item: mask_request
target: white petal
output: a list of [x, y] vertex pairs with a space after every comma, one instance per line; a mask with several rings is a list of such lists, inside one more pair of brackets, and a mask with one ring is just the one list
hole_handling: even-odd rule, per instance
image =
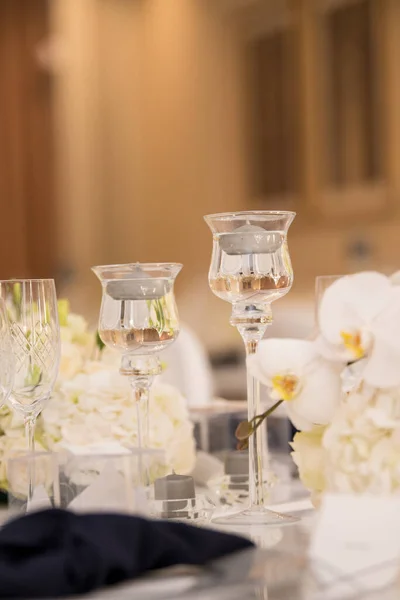
[[364, 370], [363, 378], [366, 383], [374, 387], [387, 388], [395, 387], [400, 385], [400, 352], [397, 346], [395, 347], [380, 338], [376, 338], [373, 350]]
[[371, 330], [374, 337], [374, 344], [366, 367], [364, 376], [366, 382], [373, 386], [386, 388], [400, 385], [400, 286], [398, 287], [393, 287], [390, 296], [390, 302], [376, 319]]
[[400, 270], [398, 270], [390, 276], [390, 280], [393, 285], [400, 285]]
[[330, 363], [321, 358], [314, 371], [310, 373], [302, 380], [303, 386], [298, 396], [291, 401], [294, 410], [298, 416], [306, 420], [315, 424], [324, 425], [330, 423], [340, 403], [341, 397], [341, 383], [340, 376], [337, 369]]
[[310, 341], [294, 339], [271, 339], [260, 341], [257, 353], [247, 359], [247, 363], [249, 371], [262, 382], [269, 386], [272, 378], [276, 375], [287, 373], [293, 374], [301, 378], [306, 366], [319, 358], [319, 353], [314, 342]]
[[354, 356], [352, 352], [344, 347], [343, 344], [332, 344], [327, 342], [322, 336], [318, 336], [315, 341], [316, 347], [321, 356], [330, 361], [341, 363], [345, 366], [350, 361], [354, 360]]
[[343, 370], [340, 375], [342, 383], [342, 392], [347, 393], [355, 391], [359, 388], [364, 375], [364, 372], [368, 359], [362, 359], [350, 365], [346, 366]]
[[297, 414], [292, 402], [285, 402], [284, 405], [288, 416], [290, 420], [296, 429], [300, 431], [310, 431], [313, 429], [314, 425], [312, 422], [308, 421], [299, 415]]
[[250, 375], [256, 379], [262, 384], [270, 388], [272, 385], [271, 377], [265, 372], [262, 366], [259, 356], [255, 353], [254, 355], [248, 356], [246, 361], [247, 365], [247, 370]]
[[361, 272], [353, 275], [349, 275], [337, 280], [327, 289], [322, 298], [319, 309], [319, 324], [321, 333], [331, 344], [341, 344], [341, 331], [349, 332], [367, 327], [379, 315], [388, 303], [391, 291], [393, 287], [388, 277], [376, 272]]

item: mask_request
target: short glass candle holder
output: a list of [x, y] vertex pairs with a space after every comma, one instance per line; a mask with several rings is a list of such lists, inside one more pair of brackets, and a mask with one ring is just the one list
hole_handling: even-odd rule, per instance
[[151, 509], [150, 513], [152, 517], [159, 519], [163, 519], [187, 522], [194, 524], [205, 524], [210, 521], [215, 510], [215, 506], [210, 499], [205, 496], [201, 495], [194, 498], [181, 499], [177, 500], [170, 500], [166, 499], [160, 500], [153, 499], [151, 503]]
[[8, 507], [10, 516], [16, 516], [39, 510], [60, 507], [60, 499], [59, 474], [57, 454], [43, 452], [39, 453], [19, 454], [8, 461], [7, 468]]

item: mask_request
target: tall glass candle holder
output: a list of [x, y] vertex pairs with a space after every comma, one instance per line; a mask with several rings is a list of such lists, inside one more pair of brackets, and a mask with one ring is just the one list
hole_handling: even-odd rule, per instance
[[101, 282], [103, 291], [99, 322], [99, 335], [105, 345], [121, 354], [121, 362], [120, 373], [129, 378], [137, 409], [138, 429], [138, 447], [143, 448], [149, 446], [149, 391], [154, 379], [161, 371], [161, 364], [157, 354], [175, 341], [179, 333], [179, 323], [174, 294], [174, 282], [183, 265], [174, 263], [136, 263], [132, 264], [97, 266], [92, 269]]
[[[287, 242], [287, 232], [295, 216], [294, 212], [278, 211], [248, 211], [244, 212], [207, 215], [205, 219], [213, 234], [213, 249], [209, 277], [209, 285], [215, 295], [232, 304], [231, 324], [237, 328], [243, 339], [247, 356], [254, 354], [269, 325], [272, 321], [271, 303], [285, 295], [290, 290], [293, 280], [293, 274]], [[291, 521], [291, 517], [274, 513], [266, 508], [265, 486], [263, 484], [264, 469], [263, 460], [265, 453], [262, 428], [257, 428], [249, 440], [249, 507], [243, 511], [215, 520], [221, 523], [242, 525], [253, 524], [274, 525]], [[248, 373], [247, 377], [248, 415], [249, 421], [262, 412], [260, 400], [260, 383]]]

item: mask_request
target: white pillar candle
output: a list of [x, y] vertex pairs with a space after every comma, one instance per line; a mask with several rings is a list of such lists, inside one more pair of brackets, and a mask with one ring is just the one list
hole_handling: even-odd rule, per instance
[[145, 278], [144, 273], [141, 279], [137, 279], [117, 280], [107, 283], [106, 289], [106, 293], [114, 299], [119, 301], [152, 300], [161, 298], [169, 292], [168, 280], [161, 278], [154, 279], [152, 278]]
[[234, 451], [226, 453], [225, 457], [224, 466], [225, 470], [225, 474], [230, 476], [231, 482], [229, 485], [229, 489], [236, 490], [248, 490], [249, 468], [249, 455], [248, 451]]
[[195, 503], [195, 489], [194, 480], [191, 476], [178, 475], [174, 473], [163, 478], [157, 479], [154, 484], [155, 496], [155, 500], [162, 500], [162, 508], [160, 516], [165, 519], [178, 518], [188, 518], [189, 514], [185, 509], [194, 507]]
[[155, 494], [155, 500], [174, 500], [195, 498], [195, 489], [194, 480], [191, 476], [179, 475], [174, 473], [162, 478], [157, 479], [154, 484]]

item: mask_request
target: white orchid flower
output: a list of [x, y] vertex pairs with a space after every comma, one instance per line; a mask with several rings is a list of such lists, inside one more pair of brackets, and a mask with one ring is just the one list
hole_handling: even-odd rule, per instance
[[363, 371], [359, 374], [364, 382], [374, 387], [387, 388], [394, 387], [400, 384], [400, 286], [395, 286], [388, 277], [376, 272], [364, 272], [344, 277], [334, 282], [324, 293], [319, 309], [319, 317], [320, 337], [318, 341], [320, 351], [327, 358], [350, 362], [365, 358]]
[[400, 270], [398, 270], [390, 276], [390, 280], [393, 285], [400, 285]]
[[334, 363], [328, 361], [321, 356], [314, 342], [295, 339], [268, 339], [260, 342], [258, 350], [256, 354], [247, 358], [248, 371], [269, 389], [271, 398], [277, 400], [284, 400], [288, 416], [296, 427], [301, 430], [310, 430], [315, 424], [324, 425], [330, 422], [340, 401], [341, 393], [340, 368]]

